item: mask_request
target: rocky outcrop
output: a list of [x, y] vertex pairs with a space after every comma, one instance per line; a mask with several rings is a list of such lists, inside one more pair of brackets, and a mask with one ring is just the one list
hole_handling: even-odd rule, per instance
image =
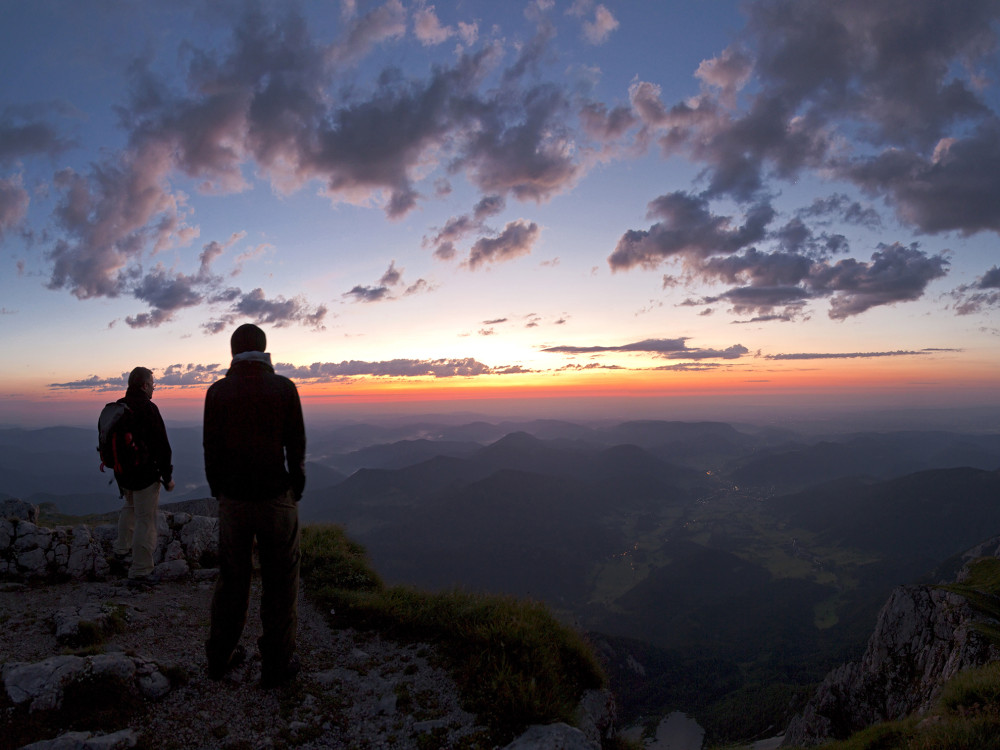
[[[0, 737], [0, 748], [25, 745], [32, 750], [94, 750], [148, 746], [149, 736], [170, 735], [178, 746], [213, 748], [293, 744], [302, 748], [367, 747], [446, 747], [469, 743], [486, 732], [463, 708], [453, 680], [435, 662], [432, 645], [398, 644], [375, 633], [331, 630], [322, 613], [301, 598], [298, 648], [304, 666], [295, 696], [258, 689], [261, 661], [256, 653], [219, 683], [206, 677], [202, 651], [214, 570], [207, 567], [217, 555], [217, 519], [178, 509], [160, 510], [155, 587], [129, 587], [113, 563], [114, 526], [41, 528], [31, 510], [10, 506], [2, 520], [9, 532], [0, 547], [7, 583], [0, 583], [0, 618], [9, 633], [6, 662], [0, 665], [0, 722], [8, 727], [7, 738]], [[580, 701], [574, 727], [562, 724], [530, 728], [511, 748], [599, 750], [614, 731], [614, 702], [608, 691], [593, 690]], [[91, 562], [70, 567], [60, 548], [89, 550], [73, 558]], [[259, 618], [250, 616], [245, 640], [251, 644], [259, 633]], [[89, 647], [76, 654], [54, 653], [68, 647]], [[94, 654], [94, 643], [106, 653]]]
[[15, 708], [22, 707], [31, 712], [61, 709], [69, 686], [87, 684], [90, 690], [98, 686], [112, 697], [137, 693], [148, 699], [160, 699], [170, 690], [170, 682], [159, 670], [156, 664], [140, 657], [132, 657], [119, 652], [87, 656], [57, 655], [35, 663], [5, 663], [0, 671], [0, 677], [8, 699]]
[[1000, 658], [1000, 652], [976, 627], [987, 618], [971, 607], [964, 597], [933, 586], [905, 586], [895, 590], [879, 614], [875, 630], [860, 661], [841, 666], [826, 677], [802, 713], [793, 720], [786, 731], [783, 746], [807, 746], [845, 737], [875, 723], [902, 719], [912, 714], [922, 714], [932, 706], [945, 683], [963, 669], [982, 665]]
[[[44, 528], [36, 524], [38, 514], [37, 507], [16, 499], [8, 499], [0, 507], [0, 580], [37, 581], [66, 579], [85, 580], [104, 580], [110, 575], [113, 559], [113, 545], [118, 532], [115, 525], [107, 524], [91, 527], [84, 525]], [[157, 518], [158, 539], [154, 560], [157, 565], [154, 575], [162, 580], [170, 580], [186, 576], [192, 569], [213, 567], [218, 553], [218, 519], [184, 512], [165, 512], [161, 510]]]

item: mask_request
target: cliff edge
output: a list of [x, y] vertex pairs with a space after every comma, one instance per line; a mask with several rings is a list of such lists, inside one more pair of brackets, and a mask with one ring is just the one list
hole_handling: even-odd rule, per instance
[[[1000, 650], [989, 632], [999, 624], [991, 613], [992, 607], [974, 606], [973, 599], [961, 591], [961, 585], [969, 580], [974, 565], [986, 559], [996, 559], [1000, 550], [999, 537], [985, 542], [962, 556], [964, 564], [954, 585], [910, 585], [897, 588], [879, 613], [874, 631], [860, 660], [846, 664], [829, 673], [803, 711], [793, 719], [786, 731], [782, 746], [809, 746], [846, 738], [853, 733], [880, 722], [900, 720], [912, 715], [924, 715], [932, 708], [946, 683], [964, 669], [983, 665], [1000, 659]], [[996, 599], [991, 593], [976, 591], [980, 601]]]

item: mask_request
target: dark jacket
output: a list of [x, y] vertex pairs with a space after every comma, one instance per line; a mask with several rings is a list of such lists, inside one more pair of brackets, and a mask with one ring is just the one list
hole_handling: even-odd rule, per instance
[[263, 361], [234, 361], [226, 376], [209, 387], [205, 401], [203, 442], [206, 477], [213, 497], [225, 495], [238, 500], [261, 500], [276, 497], [290, 489], [296, 501], [301, 498], [305, 483], [304, 465], [306, 444], [303, 418], [298, 391], [291, 380], [274, 372], [273, 367]]
[[138, 438], [149, 450], [149, 461], [141, 465], [127, 476], [115, 474], [119, 487], [126, 490], [141, 490], [157, 482], [169, 483], [172, 478], [172, 452], [163, 420], [157, 407], [141, 387], [129, 387], [124, 397], [118, 401], [124, 403], [133, 411], [135, 430], [138, 434]]

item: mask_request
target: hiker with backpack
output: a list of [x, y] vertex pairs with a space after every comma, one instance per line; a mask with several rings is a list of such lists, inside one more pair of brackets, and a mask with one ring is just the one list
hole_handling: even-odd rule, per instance
[[127, 574], [130, 583], [146, 584], [154, 566], [153, 557], [157, 542], [157, 518], [160, 483], [169, 493], [175, 486], [172, 476], [172, 453], [163, 420], [157, 407], [151, 400], [155, 386], [152, 370], [137, 366], [130, 372], [126, 396], [106, 406], [99, 423], [99, 449], [104, 465], [110, 465], [125, 504], [120, 513], [114, 552], [117, 561], [123, 564], [131, 551], [132, 561]]

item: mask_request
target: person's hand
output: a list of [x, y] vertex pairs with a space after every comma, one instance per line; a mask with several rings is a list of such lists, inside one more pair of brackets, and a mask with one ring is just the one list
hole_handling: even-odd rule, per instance
[[164, 484], [165, 489], [169, 492], [173, 490], [175, 486], [175, 482], [172, 480], [168, 481], [170, 482]]

